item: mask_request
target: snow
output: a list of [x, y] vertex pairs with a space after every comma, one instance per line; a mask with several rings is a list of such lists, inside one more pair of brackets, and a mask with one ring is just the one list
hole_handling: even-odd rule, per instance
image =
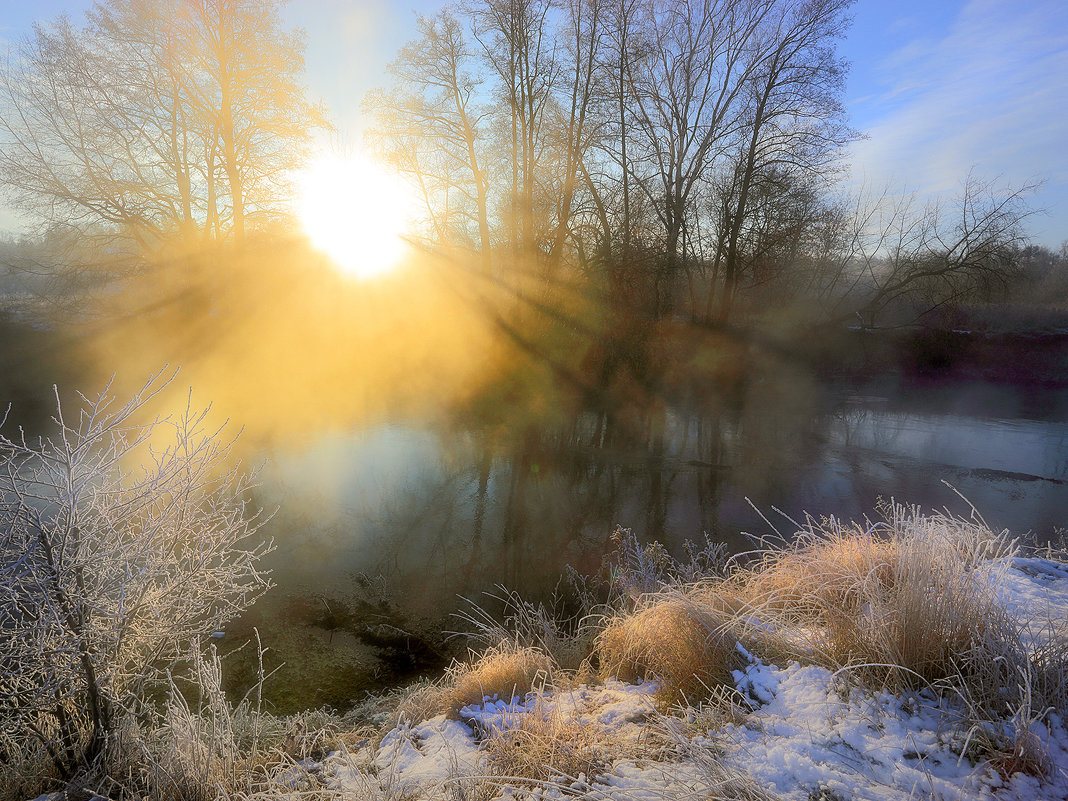
[[[787, 797], [805, 798], [809, 792], [827, 787], [843, 797], [957, 797], [959, 790], [984, 782], [968, 761], [951, 750], [952, 739], [947, 736], [943, 710], [935, 705], [904, 708], [900, 699], [886, 692], [870, 696], [856, 689], [842, 688], [826, 668], [794, 664], [783, 670], [771, 669], [778, 680], [778, 691], [770, 702], [752, 714], [744, 725], [731, 727], [722, 735], [730, 741], [727, 756], [759, 783]], [[861, 782], [869, 786], [863, 793], [858, 792]]]
[[532, 697], [521, 702], [517, 698], [507, 704], [503, 701], [489, 702], [481, 706], [468, 706], [460, 710], [460, 716], [480, 731], [503, 731], [518, 725], [519, 715], [531, 712], [535, 703], [540, 702], [540, 711], [547, 715], [557, 711], [581, 724], [598, 726], [613, 732], [616, 740], [635, 740], [644, 733], [646, 721], [654, 711], [651, 695], [656, 691], [657, 685], [651, 681], [636, 686], [609, 679], [603, 686], [591, 687], [583, 685], [572, 690], [562, 691], [545, 698]]
[[[618, 681], [508, 700], [492, 699], [460, 710], [460, 721], [439, 717], [414, 726], [402, 725], [388, 734], [375, 752], [334, 753], [320, 766], [332, 789], [364, 792], [371, 784], [415, 798], [454, 798], [461, 783], [485, 781], [492, 791], [480, 797], [503, 799], [526, 797], [642, 801], [714, 796], [728, 775], [747, 776], [753, 786], [790, 800], [829, 799], [876, 801], [919, 799], [1024, 801], [1068, 799], [1068, 732], [1054, 714], [1048, 727], [1034, 722], [1030, 733], [1044, 746], [1051, 767], [1044, 778], [1018, 773], [1006, 778], [972, 749], [977, 733], [953, 699], [927, 692], [897, 695], [864, 690], [848, 677], [814, 665], [767, 665], [743, 651], [750, 664], [734, 674], [735, 685], [747, 705], [738, 718], [705, 732], [684, 717], [656, 715], [653, 708], [654, 683], [626, 684]], [[480, 738], [508, 729], [536, 710], [540, 714], [556, 712], [596, 729], [615, 750], [606, 770], [597, 776], [561, 777], [534, 788], [493, 777]], [[1055, 633], [1064, 634], [1068, 617], [1068, 566], [1039, 558], [1017, 558], [991, 567], [991, 581], [1005, 610], [1022, 619], [1039, 619], [1027, 644], [1037, 648]]]

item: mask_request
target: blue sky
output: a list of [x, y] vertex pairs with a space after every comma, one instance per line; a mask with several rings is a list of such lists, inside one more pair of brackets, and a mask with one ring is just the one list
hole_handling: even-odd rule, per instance
[[[953, 193], [967, 172], [1017, 185], [1033, 179], [1045, 179], [1045, 186], [1032, 200], [1048, 212], [1031, 218], [1029, 228], [1036, 242], [1057, 248], [1068, 236], [1068, 4], [1061, 0], [858, 0], [853, 28], [839, 50], [852, 64], [846, 97], [852, 125], [869, 135], [851, 149], [852, 181], [880, 189], [888, 183], [921, 193]], [[411, 34], [416, 13], [432, 13], [442, 4], [435, 0], [292, 0], [284, 11], [286, 21], [307, 31], [308, 88], [327, 104], [343, 140], [357, 140], [362, 126], [358, 105], [366, 91], [385, 82], [385, 66]], [[9, 40], [29, 31], [34, 19], [46, 19], [65, 12], [77, 19], [91, 3], [87, 0], [0, 0], [0, 38]], [[0, 229], [15, 227], [14, 219], [0, 207]]]

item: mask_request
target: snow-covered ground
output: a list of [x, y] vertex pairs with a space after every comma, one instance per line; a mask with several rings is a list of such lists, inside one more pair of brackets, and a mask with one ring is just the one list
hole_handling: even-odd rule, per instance
[[[1068, 799], [1068, 733], [1055, 713], [1029, 730], [1046, 754], [1045, 775], [1008, 774], [1009, 759], [999, 762], [975, 746], [983, 736], [953, 699], [926, 693], [903, 695], [868, 691], [822, 667], [791, 664], [779, 668], [752, 660], [748, 669], [734, 673], [742, 709], [710, 725], [701, 709], [663, 717], [653, 710], [654, 683], [635, 685], [614, 681], [506, 701], [492, 700], [460, 710], [460, 721], [439, 717], [411, 726], [403, 724], [388, 734], [377, 748], [330, 755], [324, 762], [309, 767], [331, 788], [388, 798], [506, 799], [519, 796], [639, 801], [692, 798], [782, 798], [803, 801], [927, 799], [997, 799], [1016, 801]], [[484, 746], [486, 735], [514, 730], [529, 715], [573, 721], [575, 731], [592, 732], [604, 766], [593, 775], [559, 776], [540, 783], [511, 783], [499, 777]], [[1068, 618], [1068, 566], [1042, 559], [1017, 557], [999, 576], [997, 591], [1001, 602], [1018, 618], [1035, 622], [1028, 645], [1040, 646], [1051, 630], [1063, 632]], [[749, 795], [737, 794], [744, 784]]]

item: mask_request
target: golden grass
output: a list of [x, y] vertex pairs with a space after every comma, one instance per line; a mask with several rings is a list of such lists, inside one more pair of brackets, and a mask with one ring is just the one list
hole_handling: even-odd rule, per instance
[[562, 776], [578, 779], [582, 774], [589, 780], [605, 768], [607, 754], [617, 755], [619, 748], [609, 749], [603, 740], [606, 733], [566, 715], [539, 699], [530, 710], [512, 716], [504, 728], [492, 730], [485, 739], [484, 747], [495, 774], [508, 779], [527, 779], [538, 783]]
[[484, 698], [495, 696], [504, 700], [510, 700], [517, 696], [523, 696], [534, 688], [539, 681], [545, 682], [553, 665], [546, 654], [534, 648], [514, 648], [510, 646], [502, 646], [484, 653], [474, 665], [460, 671], [456, 677], [448, 697], [450, 708], [457, 711], [464, 706], [481, 703]]
[[22, 744], [0, 734], [0, 801], [24, 801], [29, 798], [34, 798], [61, 783], [54, 766], [45, 753], [43, 748], [37, 751], [30, 751]]
[[891, 506], [884, 523], [864, 528], [830, 519], [801, 531], [792, 547], [767, 553], [756, 567], [732, 577], [732, 588], [759, 616], [781, 630], [803, 632], [813, 659], [837, 668], [845, 667], [882, 677], [894, 686], [922, 686], [974, 672], [978, 661], [1017, 652], [1011, 622], [995, 599], [990, 578], [977, 571], [987, 557], [1006, 552], [1010, 546], [981, 524], [939, 515], [920, 515], [915, 509]]
[[390, 719], [383, 727], [379, 734], [379, 739], [397, 725], [403, 722], [411, 724], [416, 724], [434, 717], [448, 710], [448, 702], [447, 697], [450, 688], [442, 682], [432, 682], [408, 689], [406, 695], [396, 706]]
[[893, 563], [897, 550], [896, 542], [876, 539], [866, 533], [848, 533], [836, 528], [830, 531], [825, 539], [793, 549], [766, 554], [759, 567], [742, 575], [739, 589], [750, 604], [763, 610], [791, 614], [799, 620], [818, 618], [827, 608], [854, 609], [863, 603], [864, 591], [868, 585], [889, 586], [894, 582]]
[[487, 650], [471, 664], [455, 664], [441, 682], [427, 685], [416, 690], [400, 703], [394, 716], [395, 721], [406, 720], [411, 723], [417, 723], [443, 713], [453, 718], [458, 717], [459, 710], [466, 706], [481, 703], [486, 696], [507, 700], [524, 696], [539, 684], [544, 684], [553, 668], [552, 660], [538, 649], [517, 647], [507, 644]]
[[970, 681], [977, 685], [976, 698], [994, 698], [1001, 692], [1006, 663], [1016, 664], [1022, 653], [1012, 622], [995, 598], [989, 557], [1010, 554], [1012, 545], [980, 523], [936, 514], [922, 515], [912, 508], [889, 506], [882, 524], [846, 525], [835, 519], [809, 523], [790, 546], [767, 552], [752, 568], [737, 571], [728, 578], [646, 597], [634, 612], [612, 619], [596, 641], [602, 676], [614, 675], [623, 680], [656, 679], [661, 683], [661, 699], [669, 701], [707, 697], [711, 688], [731, 682], [730, 671], [745, 664], [737, 648], [739, 642], [751, 653], [780, 665], [794, 659], [814, 662], [897, 687], [920, 687], [942, 682]]
[[658, 694], [661, 700], [671, 703], [706, 696], [713, 687], [731, 682], [731, 670], [740, 667], [744, 660], [737, 649], [737, 641], [729, 632], [732, 622], [730, 614], [706, 598], [687, 596], [680, 592], [650, 597], [642, 609], [611, 621], [596, 641], [602, 677], [614, 676], [620, 680], [655, 679], [660, 683]]
[[595, 637], [597, 633], [596, 616], [585, 616], [577, 620], [562, 620], [556, 617], [551, 607], [541, 603], [535, 604], [523, 599], [520, 594], [498, 585], [493, 592], [485, 592], [485, 596], [503, 606], [503, 611], [498, 617], [470, 600], [470, 609], [458, 616], [472, 627], [468, 635], [474, 642], [490, 647], [507, 644], [514, 648], [534, 648], [548, 655], [556, 667], [563, 671], [580, 672], [593, 651]]
[[1000, 655], [1012, 648], [1011, 626], [1003, 609], [997, 604], [988, 584], [984, 584], [939, 542], [912, 541], [898, 548], [892, 563], [892, 582], [866, 583], [858, 589], [860, 607], [827, 605], [822, 616], [826, 631], [827, 653], [839, 664], [865, 663], [890, 665], [889, 674], [895, 684], [915, 685], [940, 681], [971, 670], [968, 663], [984, 652]]

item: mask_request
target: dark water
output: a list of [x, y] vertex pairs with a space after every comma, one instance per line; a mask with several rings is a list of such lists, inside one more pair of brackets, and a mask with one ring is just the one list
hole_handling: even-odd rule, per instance
[[531, 414], [539, 399], [526, 398], [491, 423], [466, 415], [445, 416], [437, 421], [396, 420], [308, 441], [299, 447], [271, 454], [262, 492], [280, 506], [272, 527], [279, 544], [271, 558], [278, 586], [232, 633], [234, 642], [256, 624], [291, 679], [277, 680], [274, 698], [282, 709], [328, 702], [339, 705], [365, 687], [392, 683], [441, 665], [448, 655], [440, 631], [463, 626], [447, 615], [498, 583], [535, 598], [549, 595], [567, 565], [596, 572], [618, 524], [678, 552], [684, 540], [708, 534], [738, 551], [751, 546], [742, 532], [771, 533], [759, 510], [786, 535], [804, 513], [854, 518], [872, 513], [880, 497], [968, 515], [970, 501], [993, 527], [1042, 542], [1068, 523], [1068, 388], [893, 371], [863, 378], [817, 377], [803, 369], [779, 364], [728, 392], [693, 391], [672, 402], [659, 397], [630, 416], [605, 413], [587, 404], [566, 415]]

